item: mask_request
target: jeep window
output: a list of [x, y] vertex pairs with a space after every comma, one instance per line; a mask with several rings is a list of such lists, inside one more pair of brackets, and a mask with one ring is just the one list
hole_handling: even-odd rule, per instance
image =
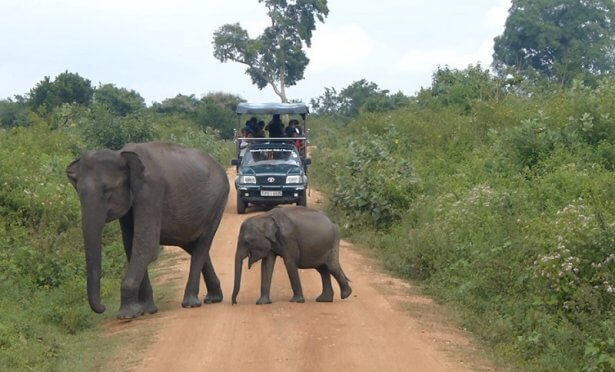
[[270, 148], [266, 149], [251, 149], [244, 154], [242, 165], [246, 166], [265, 165], [273, 165], [284, 164], [300, 166], [300, 158], [296, 151], [290, 149], [276, 148]]

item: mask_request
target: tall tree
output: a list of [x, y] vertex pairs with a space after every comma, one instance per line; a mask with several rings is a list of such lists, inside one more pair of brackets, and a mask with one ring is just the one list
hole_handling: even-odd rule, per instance
[[495, 38], [494, 55], [494, 67], [504, 73], [510, 66], [526, 74], [534, 70], [540, 72], [550, 79], [567, 83], [578, 77], [588, 80], [615, 71], [615, 2], [611, 0], [513, 0], [503, 34]]
[[288, 102], [286, 94], [286, 87], [294, 85], [304, 78], [304, 72], [309, 61], [303, 49], [304, 45], [311, 48], [312, 34], [316, 27], [316, 20], [323, 22], [329, 11], [326, 0], [258, 0], [266, 6], [271, 25], [267, 27], [261, 35], [254, 39], [250, 38], [247, 31], [241, 27], [239, 23], [224, 25], [215, 31], [213, 41], [215, 57], [222, 62], [231, 61], [237, 62], [247, 66], [246, 72], [258, 88], [262, 89], [269, 85], [280, 98], [282, 102]]

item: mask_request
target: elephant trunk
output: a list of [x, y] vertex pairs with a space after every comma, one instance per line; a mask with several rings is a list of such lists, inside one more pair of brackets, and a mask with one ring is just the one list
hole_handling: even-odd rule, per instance
[[236, 253], [235, 262], [235, 267], [234, 286], [232, 296], [232, 305], [237, 304], [236, 300], [240, 287], [242, 271], [242, 266], [244, 258], [248, 255], [247, 249], [238, 246]]
[[87, 291], [89, 303], [92, 310], [97, 313], [104, 313], [105, 307], [100, 300], [101, 259], [102, 243], [102, 233], [105, 222], [105, 215], [99, 216], [93, 213], [98, 208], [82, 208], [82, 226], [84, 239], [87, 275]]

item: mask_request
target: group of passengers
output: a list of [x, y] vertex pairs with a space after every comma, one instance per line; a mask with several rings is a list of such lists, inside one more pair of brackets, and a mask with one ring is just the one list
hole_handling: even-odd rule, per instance
[[[266, 126], [263, 120], [259, 120], [255, 117], [250, 118], [245, 124], [245, 127], [241, 128], [241, 136], [245, 138], [266, 138], [265, 131], [269, 133], [269, 138], [290, 138], [301, 137], [302, 133], [299, 125], [299, 121], [295, 119], [291, 119], [288, 124], [288, 126], [285, 126], [281, 119], [279, 114], [274, 114], [271, 121]], [[303, 140], [298, 139], [289, 141], [297, 147], [297, 149], [301, 151], [303, 144]]]

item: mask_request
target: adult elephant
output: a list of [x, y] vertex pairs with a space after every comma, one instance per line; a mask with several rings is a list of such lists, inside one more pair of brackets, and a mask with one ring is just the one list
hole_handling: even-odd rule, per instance
[[148, 264], [157, 258], [160, 244], [180, 246], [191, 255], [190, 271], [182, 303], [182, 307], [198, 307], [201, 303], [198, 297], [200, 276], [202, 272], [207, 288], [205, 303], [221, 302], [223, 297], [219, 281], [209, 255], [210, 247], [225, 208], [229, 190], [229, 184], [224, 168], [212, 157], [200, 151], [165, 142], [152, 142], [140, 144], [127, 144], [120, 151], [102, 150], [86, 152], [67, 167], [67, 176], [78, 192], [81, 203], [82, 221], [87, 271], [87, 290], [90, 307], [97, 313], [105, 312], [105, 306], [100, 302], [101, 246], [102, 231], [105, 223], [119, 219], [125, 251], [128, 259], [128, 266], [121, 285], [121, 304], [118, 317], [123, 319], [157, 311], [147, 271]]

